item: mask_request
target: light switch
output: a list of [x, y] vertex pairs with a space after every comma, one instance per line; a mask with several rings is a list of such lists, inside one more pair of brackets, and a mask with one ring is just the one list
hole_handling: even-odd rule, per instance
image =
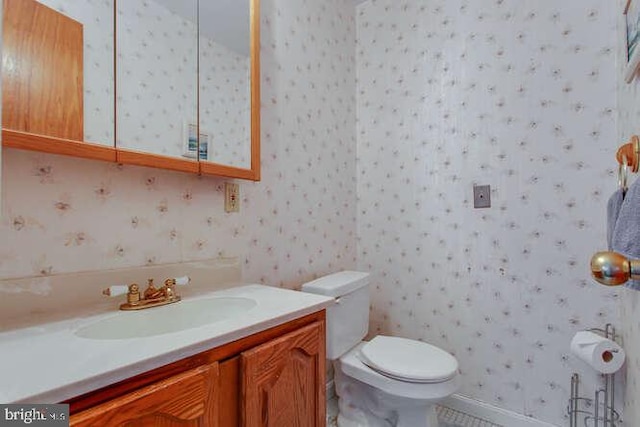
[[239, 212], [240, 207], [239, 192], [239, 184], [235, 183], [225, 182], [225, 212]]
[[490, 193], [490, 185], [474, 185], [473, 189], [474, 191], [474, 208], [488, 208], [491, 206]]

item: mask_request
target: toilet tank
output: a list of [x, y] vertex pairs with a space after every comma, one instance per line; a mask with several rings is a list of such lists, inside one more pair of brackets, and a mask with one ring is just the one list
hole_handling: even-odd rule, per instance
[[360, 342], [368, 332], [369, 314], [369, 273], [350, 271], [343, 271], [322, 277], [302, 285], [302, 291], [336, 298], [337, 303], [327, 308], [327, 327], [326, 348], [327, 358], [331, 360], [337, 359]]

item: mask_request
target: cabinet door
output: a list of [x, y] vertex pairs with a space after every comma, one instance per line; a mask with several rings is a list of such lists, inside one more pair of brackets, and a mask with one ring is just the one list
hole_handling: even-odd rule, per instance
[[164, 0], [116, 0], [116, 51], [117, 55], [116, 72], [116, 144], [119, 162], [148, 166], [158, 166], [188, 172], [198, 172], [197, 154], [198, 150], [198, 105], [198, 37], [197, 0], [168, 1]]
[[236, 0], [231, 8], [229, 2], [217, 1], [200, 1], [198, 6], [200, 19], [199, 34], [199, 147], [202, 172], [206, 172], [221, 167], [231, 167], [248, 174], [254, 173], [259, 176], [259, 153], [253, 151], [259, 143], [259, 119], [258, 82], [259, 50], [254, 47], [259, 46], [257, 22], [252, 24], [252, 16], [259, 16], [259, 1], [243, 0]]
[[79, 413], [71, 417], [70, 426], [121, 426], [154, 427], [194, 426], [205, 427], [217, 427], [217, 400], [215, 396], [219, 390], [219, 369], [218, 362], [192, 369], [141, 389]]
[[242, 386], [242, 417], [244, 427], [319, 427], [325, 425], [325, 323], [321, 321], [314, 323], [242, 353], [241, 358]]
[[4, 42], [2, 81], [3, 89], [2, 98], [3, 107], [2, 128], [80, 141], [84, 140], [83, 127], [83, 25], [76, 21], [34, 0], [5, 0], [3, 6], [3, 44]]

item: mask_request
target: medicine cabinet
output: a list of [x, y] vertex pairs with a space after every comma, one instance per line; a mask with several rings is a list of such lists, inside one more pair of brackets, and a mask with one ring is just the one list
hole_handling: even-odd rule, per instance
[[3, 4], [3, 117], [3, 146], [114, 162], [259, 181], [260, 177], [259, 0], [36, 0], [5, 0]]

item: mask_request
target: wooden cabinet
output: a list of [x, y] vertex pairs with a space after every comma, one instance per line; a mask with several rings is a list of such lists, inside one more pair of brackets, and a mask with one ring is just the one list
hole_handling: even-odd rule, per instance
[[70, 425], [78, 427], [132, 425], [143, 427], [216, 426], [217, 402], [215, 395], [220, 392], [218, 363], [212, 363], [176, 375], [87, 410], [71, 418]]
[[324, 382], [319, 380], [323, 377], [325, 357], [324, 323], [317, 322], [301, 329], [242, 353], [241, 357], [242, 367], [242, 413], [244, 427], [295, 427], [319, 427], [324, 424], [325, 405]]
[[34, 0], [4, 0], [3, 7], [4, 24], [3, 29], [3, 59], [5, 63], [2, 74], [2, 128], [80, 141], [84, 139], [83, 126], [83, 25]]
[[173, 426], [226, 427], [244, 426], [285, 427], [325, 426], [325, 313], [321, 311], [153, 370], [113, 385], [70, 400], [71, 426], [151, 426], [166, 427]]
[[[244, 7], [228, 7], [228, 0], [186, 1], [77, 0], [73, 1], [4, 0], [2, 18], [2, 146], [119, 163], [256, 181], [260, 181], [260, 0], [249, 0], [233, 2]], [[244, 38], [244, 46], [236, 46]]]

